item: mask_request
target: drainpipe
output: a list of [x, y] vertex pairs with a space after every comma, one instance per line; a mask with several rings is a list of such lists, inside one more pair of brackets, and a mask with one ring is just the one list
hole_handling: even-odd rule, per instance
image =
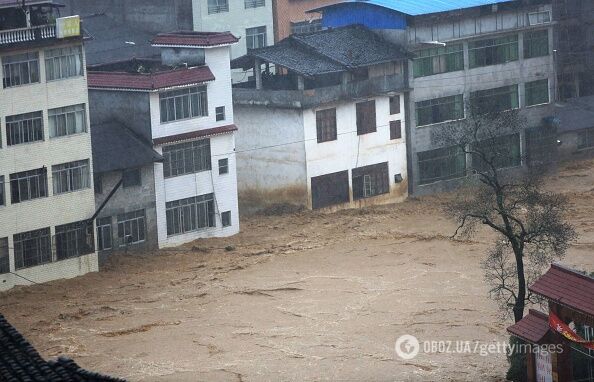
[[111, 191], [106, 198], [95, 212], [92, 217], [87, 220], [87, 224], [92, 224], [92, 223], [100, 213], [102, 210], [112, 197], [122, 184], [123, 182], [123, 176], [114, 187]]

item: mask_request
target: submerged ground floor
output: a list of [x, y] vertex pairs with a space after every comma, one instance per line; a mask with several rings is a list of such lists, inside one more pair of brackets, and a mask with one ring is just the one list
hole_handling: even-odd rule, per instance
[[[183, 247], [151, 253], [112, 257], [103, 272], [26, 288], [18, 288], [0, 296], [0, 311], [31, 341], [44, 357], [68, 355], [83, 367], [138, 381], [273, 381], [294, 380], [503, 381], [507, 364], [504, 354], [422, 354], [407, 362], [394, 355], [395, 340], [402, 334], [413, 334], [423, 341], [476, 341], [487, 345], [508, 340], [506, 329], [510, 322], [499, 319], [496, 304], [488, 299], [480, 263], [493, 238], [486, 230], [470, 241], [451, 241], [454, 226], [439, 210], [446, 195], [416, 199], [412, 198], [404, 203], [335, 212], [307, 211], [285, 216], [259, 216], [242, 220], [242, 232], [234, 237], [199, 240]], [[552, 189], [565, 193], [574, 204], [569, 212], [580, 236], [562, 263], [573, 268], [594, 271], [594, 160], [566, 164], [548, 183]]]

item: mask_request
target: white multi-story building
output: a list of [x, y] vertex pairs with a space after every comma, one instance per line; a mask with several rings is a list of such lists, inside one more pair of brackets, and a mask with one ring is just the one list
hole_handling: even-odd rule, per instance
[[[12, 19], [10, 27], [0, 21], [0, 59], [2, 66], [2, 85], [0, 95], [0, 291], [16, 286], [78, 276], [99, 269], [94, 245], [92, 216], [96, 210], [92, 182], [92, 158], [89, 128], [87, 83], [84, 53], [78, 17], [62, 18], [50, 23], [51, 6], [47, 3], [23, 13], [22, 26], [17, 19]], [[0, 5], [0, 14], [18, 14], [22, 7]]]
[[[101, 124], [116, 120], [121, 121], [142, 140], [150, 143], [163, 160], [153, 164], [153, 172], [142, 171], [154, 185], [155, 220], [148, 217], [146, 210], [126, 210], [126, 199], [120, 199], [121, 211], [106, 227], [110, 228], [117, 223], [117, 237], [126, 240], [125, 245], [144, 242], [147, 238], [147, 222], [155, 222], [158, 247], [167, 247], [206, 237], [233, 235], [239, 231], [235, 153], [235, 130], [231, 90], [230, 47], [238, 41], [231, 33], [180, 32], [157, 35], [152, 44], [161, 48], [161, 60], [132, 60], [94, 66], [89, 70], [89, 81], [91, 112], [95, 122]], [[137, 222], [131, 233], [118, 221], [127, 217]], [[143, 177], [139, 170], [137, 178]], [[111, 210], [115, 206], [107, 204]]]
[[[354, 26], [303, 35], [294, 35], [273, 46], [255, 51], [233, 61], [233, 67], [249, 70], [253, 68], [255, 80], [235, 86], [233, 93], [236, 119], [240, 128], [238, 135], [238, 175], [241, 207], [248, 211], [276, 203], [290, 203], [317, 209], [334, 206], [358, 206], [399, 201], [407, 196], [406, 176], [405, 95], [407, 89], [405, 79], [406, 55], [397, 47], [380, 38], [365, 28]], [[271, 65], [277, 66], [277, 74], [270, 74]]]
[[[229, 31], [240, 39], [239, 43], [234, 45], [231, 49], [231, 57], [235, 58], [246, 54], [247, 50], [266, 46], [274, 44], [273, 4], [273, 0], [192, 0], [194, 31], [213, 31], [220, 32]], [[233, 76], [233, 82], [246, 80], [244, 73], [236, 72]]]

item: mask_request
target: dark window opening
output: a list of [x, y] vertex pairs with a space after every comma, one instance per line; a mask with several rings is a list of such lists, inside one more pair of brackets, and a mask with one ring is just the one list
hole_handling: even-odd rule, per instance
[[56, 254], [57, 260], [62, 260], [76, 257], [92, 253], [94, 252], [94, 237], [92, 224], [87, 224], [87, 222], [82, 221], [64, 225], [56, 226], [54, 242], [56, 250]]
[[225, 227], [231, 226], [231, 211], [224, 211], [226, 212], [222, 212], [221, 217], [222, 222], [222, 226]]
[[395, 121], [390, 121], [390, 140], [398, 139], [402, 138], [401, 126], [401, 122], [402, 121], [399, 120]]
[[390, 190], [389, 185], [390, 184], [389, 175], [388, 162], [356, 168], [352, 170], [352, 177], [353, 199], [356, 200], [367, 198], [383, 194], [389, 193]]
[[399, 114], [400, 112], [400, 96], [396, 95], [389, 98], [389, 101], [390, 115]]
[[141, 173], [140, 169], [136, 169], [124, 170], [123, 175], [123, 187], [126, 188], [137, 186], [141, 186]]
[[40, 198], [48, 196], [47, 183], [47, 169], [46, 167], [33, 170], [12, 174], [10, 174], [11, 198], [11, 202], [14, 204], [29, 200]]
[[418, 153], [419, 181], [420, 184], [426, 184], [438, 181], [462, 177], [466, 175], [466, 155], [460, 148], [454, 146], [441, 148]]
[[361, 135], [374, 132], [376, 131], [376, 123], [375, 100], [370, 101], [362, 102], [356, 104], [356, 113], [357, 135]]
[[5, 238], [0, 238], [0, 274], [6, 273], [10, 272], [9, 261], [9, 248], [8, 239], [7, 237]]
[[220, 159], [218, 162], [219, 171], [219, 175], [226, 174], [229, 172], [228, 158], [223, 158], [225, 159]]
[[319, 143], [328, 141], [332, 141], [337, 139], [336, 112], [335, 108], [330, 109], [316, 111], [316, 119], [317, 141]]
[[319, 176], [311, 178], [312, 208], [316, 209], [338, 204], [349, 202], [349, 187], [348, 170], [338, 172]]
[[220, 106], [215, 108], [216, 121], [221, 121], [225, 120], [225, 106]]

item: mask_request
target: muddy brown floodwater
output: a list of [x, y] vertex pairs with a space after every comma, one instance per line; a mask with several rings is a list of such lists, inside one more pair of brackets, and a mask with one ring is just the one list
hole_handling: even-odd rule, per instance
[[[331, 213], [301, 212], [285, 216], [253, 217], [242, 221], [242, 233], [232, 238], [200, 240], [186, 246], [157, 253], [116, 257], [103, 272], [37, 286], [15, 289], [0, 296], [0, 311], [47, 357], [65, 355], [73, 358], [83, 367], [137, 381], [502, 381], [507, 367], [504, 354], [421, 354], [412, 360], [403, 362], [394, 352], [395, 341], [401, 334], [413, 334], [421, 340], [476, 341], [486, 345], [506, 340], [506, 322], [499, 319], [495, 304], [487, 298], [487, 290], [479, 264], [492, 238], [487, 230], [479, 233], [472, 241], [450, 241], [454, 226], [439, 212], [439, 197], [428, 197], [388, 206]], [[563, 264], [594, 272], [594, 160], [568, 164], [548, 183], [550, 188], [568, 195], [574, 204], [570, 215], [581, 236], [571, 248]]]

